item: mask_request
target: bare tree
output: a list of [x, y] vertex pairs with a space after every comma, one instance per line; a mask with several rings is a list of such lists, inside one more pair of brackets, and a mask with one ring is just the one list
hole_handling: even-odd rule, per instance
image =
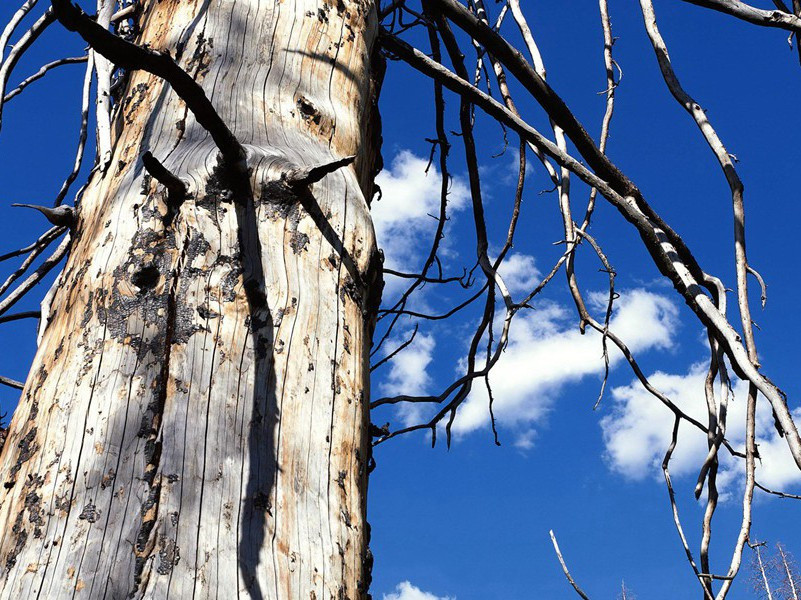
[[752, 584], [759, 597], [769, 600], [774, 600], [775, 572], [775, 565], [773, 561], [767, 562], [763, 559], [762, 550], [766, 544], [763, 542], [749, 542], [748, 545], [754, 552], [752, 563]]
[[[354, 598], [368, 595], [371, 561], [365, 505], [371, 446], [420, 429], [450, 439], [455, 416], [475, 385], [485, 385], [493, 406], [488, 374], [503, 354], [513, 322], [563, 267], [581, 329], [600, 332], [605, 357], [610, 344], [620, 350], [642, 385], [675, 416], [663, 467], [675, 523], [687, 560], [705, 598], [725, 598], [738, 572], [750, 532], [752, 499], [756, 482], [756, 403], [768, 402], [796, 463], [801, 467], [801, 441], [784, 393], [761, 371], [750, 312], [749, 275], [758, 283], [764, 304], [766, 284], [747, 258], [743, 186], [732, 159], [699, 103], [682, 87], [658, 28], [652, 0], [640, 0], [645, 27], [668, 91], [698, 126], [730, 187], [738, 321], [729, 318], [723, 281], [705, 270], [677, 232], [660, 217], [633, 181], [605, 154], [619, 78], [607, 1], [599, 0], [606, 107], [597, 141], [548, 82], [546, 66], [519, 0], [486, 6], [483, 0], [392, 1], [381, 7], [371, 0], [268, 2], [206, 0], [115, 3], [98, 0], [93, 17], [68, 0], [53, 0], [45, 8], [26, 0], [0, 35], [0, 98], [6, 103], [57, 67], [85, 63], [82, 122], [73, 169], [48, 208], [38, 207], [52, 225], [29, 245], [0, 257], [23, 261], [0, 289], [0, 319], [39, 318], [40, 346], [26, 382], [0, 381], [23, 391], [0, 461], [4, 490], [0, 501], [1, 598], [208, 597], [224, 594], [252, 598]], [[385, 60], [402, 61], [433, 80], [436, 115], [432, 154], [443, 176], [438, 226], [420, 273], [383, 272], [410, 283], [397, 302], [380, 307], [383, 271], [370, 216], [374, 177], [380, 168], [380, 128], [376, 106]], [[615, 270], [589, 227], [599, 197], [609, 203], [639, 235], [651, 259], [708, 332], [710, 350], [705, 423], [692, 418], [649, 382], [631, 351], [610, 326], [615, 299]], [[435, 395], [370, 398], [370, 354], [378, 356], [401, 317], [439, 321], [473, 304], [481, 306], [462, 375]], [[521, 298], [513, 297], [499, 272], [517, 233], [528, 158], [542, 162], [558, 194], [564, 251], [542, 282]], [[519, 136], [519, 173], [506, 234], [492, 257], [473, 127], [480, 110]], [[469, 178], [476, 256], [471, 272], [453, 278], [443, 266], [440, 242], [448, 215], [449, 148], [445, 124], [445, 89], [459, 96], [459, 137]], [[682, 426], [707, 435], [709, 454], [699, 468], [696, 497], [707, 491], [701, 546], [697, 555], [685, 537], [668, 468]], [[716, 478], [721, 450], [743, 461], [742, 523], [724, 573], [713, 573], [709, 555], [717, 498]], [[6, 92], [15, 65], [46, 28], [63, 25], [87, 42], [88, 54], [50, 62]], [[764, 11], [734, 0], [690, 0], [694, 4], [796, 36], [801, 30], [801, 4]], [[575, 266], [579, 249], [588, 249], [608, 277], [608, 305], [600, 316], [587, 308]], [[369, 409], [404, 402], [435, 406], [433, 417], [413, 426], [370, 428]], [[437, 314], [420, 313], [409, 301], [422, 286], [459, 283], [466, 289], [462, 302]], [[745, 448], [736, 448], [726, 437], [729, 390], [735, 377], [749, 386]], [[62, 269], [39, 312], [11, 313], [13, 306], [58, 266]], [[80, 172], [89, 131], [93, 128], [98, 147], [90, 175], [66, 205]], [[537, 104], [549, 115], [550, 131], [542, 134], [527, 121], [520, 109], [523, 100]], [[585, 182], [593, 191], [582, 205], [571, 191], [571, 180]], [[418, 29], [429, 46], [418, 50], [404, 35]], [[519, 30], [524, 44], [516, 49], [503, 34], [511, 27]], [[477, 50], [475, 64], [465, 62], [465, 41]], [[585, 596], [562, 562], [565, 573], [579, 595]]]
[[636, 597], [626, 585], [624, 580], [621, 583], [621, 591], [619, 596], [619, 600], [636, 600]]
[[776, 544], [776, 553], [763, 555], [763, 551], [766, 547], [766, 542], [749, 542], [749, 546], [754, 552], [751, 568], [752, 585], [761, 598], [784, 600], [798, 600], [801, 587], [801, 573], [793, 558], [780, 542]]
[[794, 559], [781, 543], [777, 543], [776, 548], [779, 555], [779, 563], [778, 568], [781, 574], [781, 583], [779, 588], [784, 597], [790, 600], [799, 600], [799, 594], [801, 591], [801, 571]]

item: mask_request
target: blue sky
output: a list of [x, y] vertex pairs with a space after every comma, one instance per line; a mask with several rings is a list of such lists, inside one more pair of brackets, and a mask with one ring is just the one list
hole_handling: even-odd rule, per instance
[[[377, 446], [369, 496], [375, 563], [372, 596], [389, 600], [572, 598], [547, 536], [553, 528], [573, 574], [592, 598], [615, 598], [623, 581], [641, 599], [681, 598], [698, 593], [675, 532], [659, 467], [672, 419], [634, 384], [632, 372], [615, 356], [606, 396], [594, 412], [602, 370], [599, 337], [580, 336], [561, 273], [531, 310], [517, 316], [509, 346], [493, 377], [501, 447], [494, 446], [484, 397], [477, 391], [457, 418], [451, 450], [441, 443], [431, 450], [429, 435], [420, 431]], [[800, 158], [796, 104], [801, 92], [801, 68], [782, 31], [762, 29], [679, 2], [658, 2], [659, 24], [684, 87], [702, 104], [730, 152], [737, 155], [746, 191], [750, 259], [770, 285], [767, 310], [755, 312], [763, 370], [788, 393], [791, 409], [801, 407], [797, 344], [801, 331], [795, 312], [801, 274], [793, 238], [800, 211], [796, 173]], [[608, 151], [615, 162], [639, 185], [648, 200], [684, 238], [704, 267], [734, 287], [730, 201], [725, 181], [694, 125], [665, 89], [635, 4], [610, 1], [616, 58], [623, 70]], [[614, 323], [655, 383], [690, 411], [702, 402], [702, 367], [707, 351], [700, 326], [672, 289], [660, 280], [635, 232], [601, 200], [591, 229], [618, 272], [619, 301]], [[4, 109], [0, 140], [2, 251], [26, 243], [43, 225], [38, 215], [10, 208], [11, 201], [48, 203], [71, 167], [77, 132], [82, 66], [66, 66], [33, 85]], [[381, 99], [385, 170], [379, 180], [385, 196], [374, 208], [379, 240], [391, 265], [412, 269], [419, 264], [433, 225], [439, 183], [435, 167], [423, 174], [434, 129], [430, 82], [401, 63], [389, 63]], [[526, 12], [548, 69], [549, 81], [590, 131], [597, 133], [605, 106], [601, 31], [595, 3], [526, 1]], [[415, 342], [392, 364], [375, 371], [373, 397], [397, 393], [438, 393], [456, 377], [478, 315], [476, 308], [447, 323], [422, 324]], [[562, 251], [559, 210], [544, 172], [532, 159], [520, 224], [506, 277], [519, 297], [539, 273], [547, 272]], [[493, 249], [503, 241], [515, 179], [515, 136], [504, 154], [502, 132], [492, 120], [477, 114], [476, 128]], [[458, 274], [476, 258], [459, 137], [453, 136], [451, 218], [444, 243], [445, 272]], [[801, 504], [756, 495], [752, 536], [801, 554]], [[697, 470], [703, 458], [705, 440], [683, 435], [672, 467], [685, 529], [693, 549], [697, 549], [703, 505], [691, 497]], [[739, 523], [740, 463], [722, 465], [728, 501], [721, 504], [715, 536], [716, 572], [723, 572]], [[768, 415], [760, 416], [759, 433], [766, 462], [757, 475], [765, 482], [799, 494], [801, 478], [789, 465], [784, 441], [775, 439]], [[0, 327], [0, 374], [23, 380], [35, 346], [31, 322]], [[72, 36], [52, 27], [17, 68], [12, 84], [51, 59], [81, 53], [82, 45]], [[468, 293], [455, 286], [428, 286], [414, 302], [419, 307], [451, 306]], [[584, 249], [577, 268], [588, 297], [605, 291], [605, 275], [598, 272], [597, 259]], [[426, 416], [407, 409], [379, 409], [372, 421], [397, 426]], [[518, 91], [517, 102], [527, 121], [547, 132], [547, 118]], [[730, 598], [751, 598], [747, 552], [744, 570]], [[448, 131], [458, 129], [458, 99], [448, 95]], [[0, 388], [0, 410], [10, 412], [17, 401], [14, 390]], [[575, 183], [573, 201], [582, 207], [589, 190]], [[744, 393], [736, 389], [734, 415], [742, 412]], [[399, 332], [408, 332], [414, 323], [402, 321]], [[400, 288], [388, 278], [388, 296]], [[510, 23], [506, 30], [515, 44], [519, 42]], [[12, 9], [0, 7], [1, 23]]]

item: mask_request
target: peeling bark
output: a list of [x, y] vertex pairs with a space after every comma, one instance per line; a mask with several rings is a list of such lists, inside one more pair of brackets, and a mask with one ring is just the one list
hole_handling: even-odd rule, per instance
[[[351, 599], [366, 597], [370, 576], [366, 515], [369, 348], [381, 282], [368, 202], [379, 159], [380, 128], [375, 107], [381, 77], [371, 52], [377, 31], [375, 5], [369, 0], [341, 0], [332, 5], [316, 1], [163, 0], [145, 4], [140, 43], [170, 53], [198, 82], [248, 153], [249, 181], [235, 181], [218, 166], [216, 145], [165, 83], [147, 72], [132, 72], [112, 122], [112, 159], [106, 172], [96, 172], [83, 196], [67, 264], [52, 298], [49, 320], [2, 454], [0, 598], [158, 598]], [[186, 196], [178, 201], [144, 169], [140, 156], [147, 150], [186, 185]], [[286, 174], [355, 155], [356, 160], [310, 185], [291, 185]]]

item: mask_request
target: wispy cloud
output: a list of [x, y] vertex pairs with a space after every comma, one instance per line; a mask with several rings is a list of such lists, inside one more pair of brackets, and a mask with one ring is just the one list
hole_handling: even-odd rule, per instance
[[[433, 359], [433, 355], [436, 344], [433, 336], [418, 333], [411, 344], [395, 355], [389, 363], [381, 368], [389, 368], [389, 372], [383, 379], [379, 388], [383, 396], [408, 395], [424, 395], [431, 392], [432, 379], [428, 371]], [[420, 422], [423, 418], [421, 405], [402, 403], [398, 409], [398, 416], [405, 425], [412, 425]], [[403, 331], [394, 335], [385, 343], [389, 352], [398, 347], [411, 336], [411, 331]]]
[[[442, 176], [433, 163], [427, 171], [428, 160], [404, 149], [397, 154], [388, 168], [379, 173], [376, 180], [382, 191], [381, 199], [373, 204], [371, 210], [379, 247], [384, 251], [385, 266], [398, 270], [414, 272], [421, 264], [428, 251], [428, 246], [436, 228], [439, 211]], [[448, 211], [455, 212], [466, 206], [469, 198], [469, 190], [465, 182], [459, 177], [453, 177], [450, 184]], [[388, 276], [385, 295], [390, 295], [406, 284]]]
[[[521, 432], [516, 444], [524, 449], [534, 444], [534, 427], [548, 414], [564, 384], [602, 373], [604, 368], [600, 336], [589, 331], [582, 336], [577, 329], [575, 314], [557, 305], [550, 304], [518, 316], [512, 326], [508, 347], [489, 375], [494, 397], [494, 413], [499, 424], [516, 428]], [[668, 298], [640, 289], [623, 292], [610, 326], [634, 352], [669, 347], [678, 324], [677, 309]], [[464, 434], [489, 425], [488, 396], [484, 387], [477, 381], [473, 391], [458, 413], [453, 428], [454, 433]], [[614, 366], [624, 358], [610, 344], [610, 361]]]

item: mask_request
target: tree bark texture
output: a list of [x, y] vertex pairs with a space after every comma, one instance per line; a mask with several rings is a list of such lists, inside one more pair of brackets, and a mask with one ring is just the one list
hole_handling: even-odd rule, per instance
[[[82, 201], [70, 255], [55, 293], [42, 340], [0, 459], [1, 598], [229, 598], [326, 600], [364, 597], [369, 583], [369, 535], [365, 509], [368, 462], [368, 353], [381, 283], [368, 201], [378, 163], [380, 136], [375, 104], [381, 79], [372, 57], [377, 28], [375, 5], [365, 0], [163, 0], [144, 3], [139, 43], [171, 54], [202, 86], [216, 109], [247, 150], [249, 174], [238, 181], [217, 164], [217, 147], [166, 83], [143, 71], [132, 72], [119, 101], [113, 131], [113, 157], [106, 171], [95, 173]], [[144, 170], [140, 156], [147, 150], [187, 184], [187, 196], [177, 200]], [[356, 161], [309, 186], [292, 186], [282, 174], [353, 155]]]

